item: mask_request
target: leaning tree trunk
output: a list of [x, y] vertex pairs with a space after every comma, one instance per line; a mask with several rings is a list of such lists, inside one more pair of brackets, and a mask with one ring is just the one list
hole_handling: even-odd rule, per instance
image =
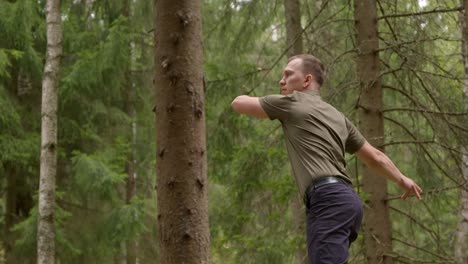
[[[299, 0], [284, 0], [284, 4], [286, 21], [286, 45], [288, 49], [287, 53], [288, 57], [303, 53], [303, 46], [301, 20], [300, 4]], [[295, 193], [290, 198], [291, 202], [292, 214], [293, 212], [294, 228], [295, 232], [300, 236], [305, 236], [305, 214], [300, 196]], [[304, 244], [304, 246], [299, 247], [296, 251], [296, 264], [307, 263], [307, 252]]]
[[[382, 113], [383, 95], [380, 82], [379, 71], [379, 56], [377, 51], [379, 47], [376, 3], [372, 0], [355, 0], [355, 21], [357, 36], [356, 35], [358, 52], [357, 63], [357, 71], [361, 89], [361, 93], [359, 101], [359, 111], [358, 111], [360, 130], [367, 139], [369, 143], [383, 151], [384, 135], [383, 117]], [[361, 166], [360, 169], [362, 176], [362, 190], [369, 195], [365, 200], [363, 232], [366, 248], [366, 256], [368, 263], [382, 263], [387, 264], [393, 262], [390, 254], [392, 250], [391, 227], [388, 205], [386, 201], [387, 195], [387, 184], [386, 179], [372, 172], [365, 166]]]
[[205, 122], [203, 80], [203, 61], [201, 23], [201, 1], [197, 0], [155, 0], [155, 56], [156, 74], [155, 72], [157, 151], [157, 187], [158, 217], [160, 252], [160, 263], [170, 264], [189, 263], [209, 263], [210, 255], [210, 240], [209, 236], [207, 192]]
[[60, 0], [48, 0], [46, 6], [47, 40], [47, 48], [42, 87], [42, 101], [41, 152], [39, 199], [37, 245], [38, 263], [55, 263], [55, 238], [54, 217], [55, 195], [55, 182], [57, 162], [57, 157], [56, 153], [57, 145], [57, 94], [58, 76], [60, 60], [62, 53], [62, 36], [61, 25], [60, 4]]
[[[455, 252], [455, 259], [457, 264], [468, 263], [468, 154], [468, 146], [466, 145], [461, 147], [462, 153], [462, 162], [461, 166], [462, 168], [463, 184], [460, 192], [459, 205], [460, 203], [459, 214], [459, 221], [456, 233]], [[465, 77], [464, 82], [464, 97], [468, 99], [468, 0], [464, 0], [463, 3], [464, 9], [461, 16], [462, 34], [462, 51], [464, 66]], [[468, 106], [466, 103], [464, 109], [468, 111]]]

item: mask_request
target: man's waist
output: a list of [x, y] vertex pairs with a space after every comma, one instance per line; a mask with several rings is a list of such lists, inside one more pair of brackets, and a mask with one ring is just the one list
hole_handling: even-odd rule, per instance
[[344, 178], [339, 176], [323, 176], [313, 180], [306, 189], [304, 195], [305, 200], [306, 198], [310, 192], [320, 187], [325, 185], [332, 184], [343, 183], [349, 186], [352, 186], [351, 182], [350, 182]]
[[324, 176], [314, 179], [308, 187], [307, 190], [315, 189], [320, 187], [321, 186], [329, 184], [338, 183], [344, 183], [351, 186], [352, 185], [351, 182], [340, 176]]

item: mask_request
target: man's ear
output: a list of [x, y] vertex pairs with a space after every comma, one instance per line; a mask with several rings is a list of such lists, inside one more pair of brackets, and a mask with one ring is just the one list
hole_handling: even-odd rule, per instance
[[309, 85], [314, 79], [312, 75], [313, 74], [307, 74], [305, 77], [305, 79], [304, 84], [305, 84], [304, 88], [308, 86], [309, 86]]

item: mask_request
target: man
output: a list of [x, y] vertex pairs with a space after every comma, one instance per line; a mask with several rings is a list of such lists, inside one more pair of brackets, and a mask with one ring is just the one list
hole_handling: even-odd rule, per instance
[[322, 101], [319, 93], [325, 77], [325, 71], [321, 62], [312, 55], [304, 54], [291, 57], [283, 72], [280, 82], [281, 95], [271, 95], [263, 97], [238, 96], [232, 103], [232, 107], [239, 113], [261, 118], [277, 119], [281, 122], [294, 177], [306, 204], [307, 232], [307, 244], [309, 263], [318, 264], [328, 263], [333, 264], [347, 263], [349, 245], [356, 239], [362, 218], [362, 203], [351, 185], [351, 180], [345, 169], [345, 151], [355, 155], [378, 174], [396, 183], [406, 191], [401, 197], [404, 201], [412, 192], [420, 199], [421, 188], [410, 179], [403, 175], [386, 155], [369, 144], [349, 120], [332, 106]]

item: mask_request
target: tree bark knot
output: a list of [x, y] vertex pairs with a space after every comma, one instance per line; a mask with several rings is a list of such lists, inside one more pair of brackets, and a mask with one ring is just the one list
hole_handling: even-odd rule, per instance
[[43, 148], [46, 149], [50, 151], [55, 151], [56, 145], [55, 143], [49, 143], [45, 144]]
[[191, 20], [191, 16], [190, 16], [189, 12], [185, 12], [182, 10], [180, 10], [176, 12], [176, 14], [178, 17], [183, 26], [185, 27], [189, 24]]
[[197, 178], [196, 182], [199, 189], [203, 189], [204, 185], [204, 183], [202, 179], [198, 178]]
[[163, 158], [165, 152], [165, 148], [161, 148], [158, 154], [159, 157], [162, 158]]
[[163, 57], [162, 59], [161, 66], [163, 69], [167, 71], [170, 65], [170, 60], [167, 58]]
[[186, 240], [188, 240], [192, 238], [192, 236], [187, 232], [183, 235], [183, 239]]
[[176, 183], [175, 180], [170, 180], [167, 184], [167, 186], [171, 189], [173, 189], [174, 188]]
[[179, 41], [181, 38], [181, 34], [176, 32], [174, 32], [170, 34], [170, 39], [171, 39], [173, 44], [176, 45], [178, 45]]
[[39, 220], [40, 219], [46, 222], [50, 222], [53, 223], [54, 219], [54, 215], [52, 214], [46, 214], [48, 215], [43, 215], [39, 216]]

